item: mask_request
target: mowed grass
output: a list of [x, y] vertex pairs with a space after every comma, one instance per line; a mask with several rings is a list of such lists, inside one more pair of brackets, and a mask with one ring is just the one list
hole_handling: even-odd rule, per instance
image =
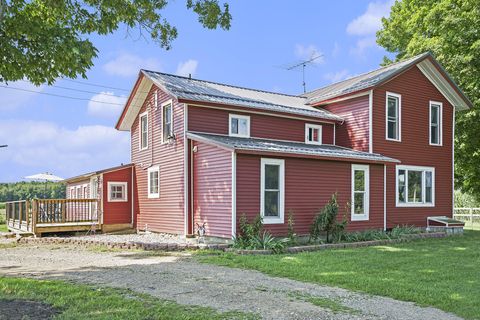
[[290, 255], [246, 256], [226, 254], [197, 257], [203, 262], [233, 267], [253, 269], [272, 275], [308, 282], [336, 286], [377, 295], [385, 296], [406, 301], [411, 301], [423, 306], [432, 306], [468, 319], [480, 319], [480, 304], [477, 299], [480, 295], [480, 231], [465, 231], [465, 236], [455, 236], [442, 239], [428, 239], [399, 244], [363, 248], [323, 251]]
[[192, 306], [184, 306], [170, 301], [160, 300], [145, 294], [139, 294], [125, 290], [105, 288], [97, 288], [90, 286], [73, 284], [60, 281], [46, 281], [17, 278], [0, 278], [0, 299], [18, 299], [39, 301], [53, 306], [58, 312], [54, 319], [187, 319], [255, 319], [254, 315], [237, 312], [219, 313], [209, 308]]
[[5, 215], [6, 212], [5, 209], [0, 209], [0, 232], [5, 232], [9, 231], [7, 229], [5, 218], [6, 218]]

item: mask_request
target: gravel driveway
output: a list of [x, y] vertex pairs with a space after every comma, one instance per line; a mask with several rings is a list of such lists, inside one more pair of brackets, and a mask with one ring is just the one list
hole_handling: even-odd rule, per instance
[[[271, 277], [258, 272], [202, 264], [187, 256], [162, 256], [141, 252], [115, 252], [99, 253], [71, 246], [21, 246], [13, 248], [0, 249], [0, 275], [50, 279], [59, 279], [110, 287], [128, 288], [132, 290], [165, 299], [173, 300], [181, 304], [209, 306], [221, 311], [237, 310], [259, 314], [264, 319], [456, 319], [460, 318], [433, 308], [418, 307], [412, 303], [397, 301], [393, 299], [357, 293], [342, 289], [305, 283], [287, 279]], [[317, 297], [327, 301], [334, 301], [344, 306], [345, 310], [336, 312], [327, 307], [321, 308], [307, 301], [306, 297]]]

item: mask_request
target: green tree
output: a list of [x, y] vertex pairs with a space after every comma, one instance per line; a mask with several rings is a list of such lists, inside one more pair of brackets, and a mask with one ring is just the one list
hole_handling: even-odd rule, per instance
[[[392, 6], [390, 16], [382, 20], [383, 27], [377, 34], [377, 42], [390, 52], [395, 53], [397, 60], [413, 56], [425, 51], [431, 51], [471, 100], [475, 107], [467, 112], [456, 113], [455, 176], [457, 187], [480, 198], [480, 50], [480, 0], [404, 0], [397, 2]], [[390, 62], [385, 58], [386, 63]]]
[[[178, 36], [177, 28], [170, 24], [159, 12], [168, 5], [169, 0], [34, 0], [30, 1], [20, 0], [0, 0], [0, 56], [2, 60], [0, 64], [0, 82], [12, 81], [26, 79], [37, 85], [44, 83], [52, 84], [59, 77], [75, 78], [79, 75], [86, 79], [86, 71], [91, 68], [98, 51], [87, 37], [93, 34], [105, 35], [110, 34], [122, 26], [126, 26], [128, 32], [133, 28], [142, 35], [146, 34], [163, 48], [170, 49], [172, 41]], [[217, 0], [186, 0], [186, 8], [197, 13], [200, 24], [209, 29], [221, 28], [227, 31], [230, 27], [231, 17], [227, 3], [220, 5]]]

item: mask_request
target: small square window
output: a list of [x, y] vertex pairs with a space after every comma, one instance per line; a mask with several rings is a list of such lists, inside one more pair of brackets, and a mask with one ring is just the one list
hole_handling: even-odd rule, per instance
[[305, 126], [305, 143], [310, 144], [322, 144], [322, 127], [321, 125], [307, 124]]
[[248, 116], [230, 114], [229, 117], [229, 136], [246, 137], [250, 137], [250, 117]]
[[127, 200], [127, 183], [125, 182], [108, 182], [108, 202], [126, 202]]

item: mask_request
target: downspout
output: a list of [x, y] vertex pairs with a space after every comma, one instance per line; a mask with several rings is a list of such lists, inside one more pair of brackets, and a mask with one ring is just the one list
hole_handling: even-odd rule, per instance
[[369, 153], [373, 153], [373, 90], [370, 90], [369, 93]]
[[134, 199], [135, 201], [134, 192], [134, 178], [135, 180], [134, 173], [134, 166], [132, 166], [131, 169], [131, 207], [131, 224], [133, 229], [135, 223], [134, 222]]
[[231, 199], [232, 221], [232, 238], [236, 236], [236, 159], [236, 153], [234, 149], [232, 152], [232, 160], [231, 167], [232, 165], [231, 181], [232, 185], [231, 188], [231, 194], [232, 192]]
[[386, 200], [386, 193], [387, 195], [386, 188], [386, 164], [384, 164], [384, 187], [383, 185], [384, 193], [384, 231], [386, 231], [387, 227], [387, 217]]

